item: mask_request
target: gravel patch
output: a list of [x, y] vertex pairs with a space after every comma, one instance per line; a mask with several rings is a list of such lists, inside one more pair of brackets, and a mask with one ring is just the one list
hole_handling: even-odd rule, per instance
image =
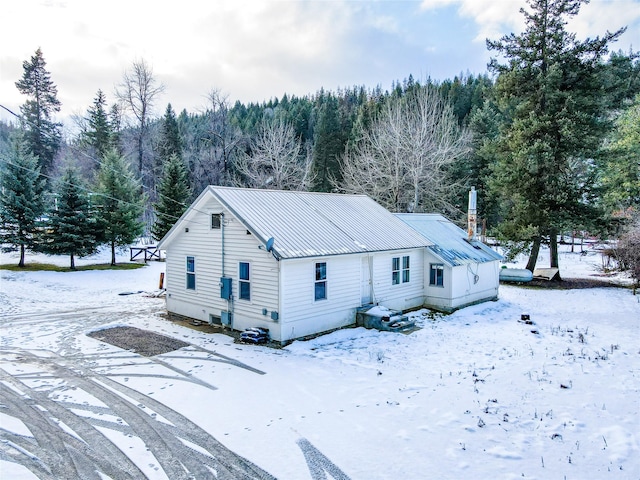
[[563, 290], [574, 289], [603, 288], [625, 288], [626, 286], [605, 278], [563, 278], [562, 281], [550, 280], [552, 281], [535, 279], [522, 285], [523, 286], [534, 288]]
[[140, 329], [133, 327], [114, 327], [108, 329], [100, 330], [86, 334], [90, 337], [98, 340], [144, 356], [153, 356], [171, 352], [190, 345], [189, 343], [149, 331]]

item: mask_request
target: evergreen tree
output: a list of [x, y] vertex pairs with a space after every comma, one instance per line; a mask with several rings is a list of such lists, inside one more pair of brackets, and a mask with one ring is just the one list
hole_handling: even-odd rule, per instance
[[70, 269], [75, 270], [75, 257], [81, 257], [95, 253], [98, 247], [98, 235], [96, 218], [91, 215], [88, 193], [76, 169], [68, 166], [57, 183], [55, 192], [56, 196], [56, 205], [49, 213], [49, 220], [41, 249], [48, 254], [70, 255]]
[[181, 156], [182, 146], [182, 142], [176, 115], [172, 108], [171, 104], [168, 104], [161, 126], [160, 133], [160, 141], [158, 147], [158, 153], [161, 158], [166, 161], [172, 156]]
[[488, 49], [498, 51], [508, 62], [503, 65], [493, 58], [489, 67], [499, 74], [496, 89], [501, 108], [510, 121], [505, 125], [501, 134], [502, 153], [493, 171], [492, 184], [503, 203], [505, 219], [501, 224], [502, 233], [513, 240], [533, 242], [527, 268], [534, 270], [541, 242], [547, 237], [551, 248], [551, 267], [558, 267], [557, 236], [561, 230], [583, 220], [591, 207], [584, 199], [588, 198], [592, 184], [588, 181], [590, 164], [588, 160], [599, 147], [606, 129], [605, 115], [606, 103], [602, 95], [602, 58], [607, 52], [607, 45], [623, 33], [624, 29], [597, 38], [580, 41], [565, 29], [567, 18], [577, 15], [583, 0], [528, 0], [529, 11], [521, 10], [525, 17], [526, 29], [521, 35], [510, 34], [495, 42], [487, 41]]
[[191, 194], [188, 182], [186, 169], [180, 158], [174, 154], [168, 160], [164, 165], [163, 174], [158, 189], [159, 200], [154, 205], [156, 216], [156, 220], [152, 227], [151, 233], [156, 240], [161, 240], [188, 207], [187, 202]]
[[616, 120], [616, 128], [613, 132], [599, 170], [601, 184], [603, 188], [602, 200], [607, 210], [611, 213], [619, 214], [627, 210], [640, 210], [640, 94], [635, 97], [634, 103]]
[[100, 159], [114, 146], [111, 126], [108, 113], [106, 109], [106, 97], [102, 91], [98, 90], [97, 94], [92, 106], [88, 111], [87, 128], [82, 134], [86, 142], [95, 149], [96, 153]]
[[170, 104], [168, 104], [160, 126], [160, 137], [156, 148], [157, 154], [157, 163], [156, 167], [159, 174], [164, 170], [164, 166], [172, 156], [177, 156], [180, 160], [182, 157], [182, 141], [176, 116]]
[[122, 126], [122, 122], [123, 112], [121, 107], [116, 103], [111, 106], [109, 113], [109, 121], [111, 132], [111, 143], [113, 148], [120, 151], [120, 146]]
[[144, 197], [140, 196], [141, 186], [139, 181], [135, 179], [123, 157], [112, 149], [105, 156], [98, 173], [96, 189], [97, 197], [96, 203], [101, 241], [110, 245], [111, 251], [111, 265], [116, 265], [116, 247], [126, 246], [133, 242], [143, 231], [144, 224], [140, 220], [143, 211]]
[[23, 62], [24, 73], [22, 79], [15, 83], [21, 94], [27, 95], [29, 98], [21, 107], [23, 127], [25, 131], [25, 139], [31, 153], [37, 157], [43, 174], [49, 174], [52, 168], [54, 157], [61, 144], [60, 124], [52, 120], [53, 113], [60, 111], [60, 103], [57, 98], [57, 88], [51, 80], [41, 49], [38, 48], [31, 60]]
[[0, 239], [4, 251], [20, 250], [19, 267], [25, 267], [25, 250], [37, 248], [40, 229], [38, 220], [44, 211], [43, 200], [44, 181], [40, 175], [40, 168], [36, 157], [28, 152], [27, 143], [16, 137], [7, 155], [6, 160], [2, 162], [0, 174], [2, 195], [0, 195]]
[[313, 152], [313, 170], [315, 179], [313, 187], [313, 191], [327, 192], [331, 191], [332, 181], [339, 183], [343, 180], [339, 161], [344, 149], [343, 133], [340, 124], [337, 99], [332, 94], [328, 94], [319, 108], [315, 133]]

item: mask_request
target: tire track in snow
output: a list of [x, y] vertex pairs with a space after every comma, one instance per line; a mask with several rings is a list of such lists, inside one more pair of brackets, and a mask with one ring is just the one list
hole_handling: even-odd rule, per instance
[[[38, 404], [31, 399], [19, 395], [11, 389], [3, 388], [0, 392], [0, 399], [4, 405], [8, 407], [11, 414], [22, 421], [32, 434], [38, 447], [26, 444], [20, 445], [24, 450], [26, 461], [18, 461], [41, 479], [82, 479], [76, 464], [82, 464], [85, 459], [79, 459], [76, 451], [76, 460], [72, 459], [71, 451], [66, 447], [73, 442], [73, 437], [55, 424], [49, 416], [39, 408]], [[2, 380], [6, 380], [5, 375]]]
[[[39, 365], [44, 375], [29, 373], [6, 379], [25, 391], [44, 408], [48, 408], [84, 440], [99, 452], [100, 447], [111, 443], [95, 427], [110, 428], [116, 431], [131, 431], [142, 440], [170, 479], [212, 478], [227, 479], [273, 479], [274, 477], [247, 460], [229, 450], [193, 422], [161, 403], [87, 367], [82, 358], [60, 356], [48, 351], [46, 357], [38, 356], [26, 351], [12, 349], [3, 353], [16, 356], [16, 362]], [[70, 402], [60, 402], [49, 399], [46, 393], [32, 389], [23, 383], [25, 378], [40, 379], [51, 374], [54, 378], [64, 380], [69, 386], [78, 388], [99, 400], [109, 408], [96, 407], [94, 411], [90, 405], [79, 406]], [[65, 450], [67, 457], [67, 474], [50, 478], [92, 478], [86, 472], [92, 463], [101, 471], [115, 478], [125, 478], [122, 474], [111, 475], [105, 471], [110, 465], [101, 465], [87, 452], [83, 452], [74, 445]], [[127, 425], [78, 415], [70, 410], [75, 408], [97, 414], [108, 414], [123, 419]], [[33, 412], [20, 410], [16, 416], [22, 420], [26, 416], [25, 424], [30, 428]], [[144, 411], [146, 406], [173, 424], [173, 426], [157, 420]], [[242, 368], [244, 364], [225, 358], [225, 363], [231, 363]], [[70, 468], [77, 462], [80, 466], [74, 475]], [[110, 453], [108, 457], [123, 455], [119, 450], [114, 454]], [[43, 478], [49, 478], [45, 474], [40, 468], [39, 475]], [[56, 435], [64, 431], [57, 425]], [[47, 466], [51, 460], [47, 457], [44, 462]], [[67, 436], [78, 442], [76, 438], [67, 433]], [[136, 475], [127, 478], [140, 478]]]

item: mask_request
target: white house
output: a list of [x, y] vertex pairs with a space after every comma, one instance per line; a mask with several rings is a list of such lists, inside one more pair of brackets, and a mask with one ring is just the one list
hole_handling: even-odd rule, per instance
[[248, 327], [267, 327], [273, 340], [283, 342], [353, 324], [357, 307], [371, 303], [378, 303], [397, 311], [423, 306], [429, 261], [424, 259], [432, 242], [367, 196], [249, 189], [208, 186], [160, 242], [158, 248], [166, 251], [166, 303], [169, 312], [242, 330]]
[[443, 216], [438, 214], [396, 214], [397, 217], [413, 228], [432, 243], [426, 247], [424, 257], [425, 300], [423, 305], [444, 311], [452, 311], [473, 304], [497, 299], [498, 295], [500, 264], [502, 256], [480, 241], [469, 238], [468, 234]]

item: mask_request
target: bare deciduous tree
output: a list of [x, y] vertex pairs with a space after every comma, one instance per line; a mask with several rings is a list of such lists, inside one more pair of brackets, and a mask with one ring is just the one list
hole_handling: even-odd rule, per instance
[[447, 169], [455, 160], [469, 152], [470, 144], [470, 135], [465, 129], [461, 129], [451, 108], [442, 98], [434, 87], [428, 86], [404, 97], [391, 100], [386, 104], [370, 130], [366, 131], [352, 152], [347, 152], [343, 164], [343, 182], [338, 188], [349, 193], [363, 193], [369, 195], [388, 209], [397, 212], [413, 212], [436, 211], [448, 213], [456, 211], [451, 202], [453, 185], [447, 178]]
[[238, 148], [244, 139], [242, 132], [235, 126], [230, 123], [229, 114], [230, 107], [229, 105], [228, 96], [223, 94], [218, 89], [212, 89], [208, 95], [209, 105], [206, 112], [209, 122], [207, 136], [211, 148], [210, 155], [213, 162], [218, 164], [221, 171], [221, 176], [224, 182], [228, 181], [233, 165], [236, 153]]
[[143, 177], [144, 153], [144, 146], [148, 131], [149, 120], [155, 100], [165, 89], [164, 85], [158, 82], [154, 76], [152, 68], [142, 59], [133, 62], [131, 69], [124, 72], [122, 81], [116, 88], [116, 96], [126, 109], [133, 114], [138, 124], [138, 131], [136, 137], [138, 165], [139, 174]]
[[634, 289], [634, 295], [640, 282], [640, 216], [637, 216], [634, 222], [630, 225], [625, 233], [620, 237], [616, 251], [618, 259], [622, 270], [628, 270], [631, 276], [635, 280]]
[[235, 183], [240, 186], [285, 190], [307, 190], [311, 180], [311, 157], [309, 152], [305, 152], [296, 136], [293, 127], [280, 119], [265, 119], [253, 143], [250, 153], [244, 153], [236, 159], [235, 169], [237, 173]]

